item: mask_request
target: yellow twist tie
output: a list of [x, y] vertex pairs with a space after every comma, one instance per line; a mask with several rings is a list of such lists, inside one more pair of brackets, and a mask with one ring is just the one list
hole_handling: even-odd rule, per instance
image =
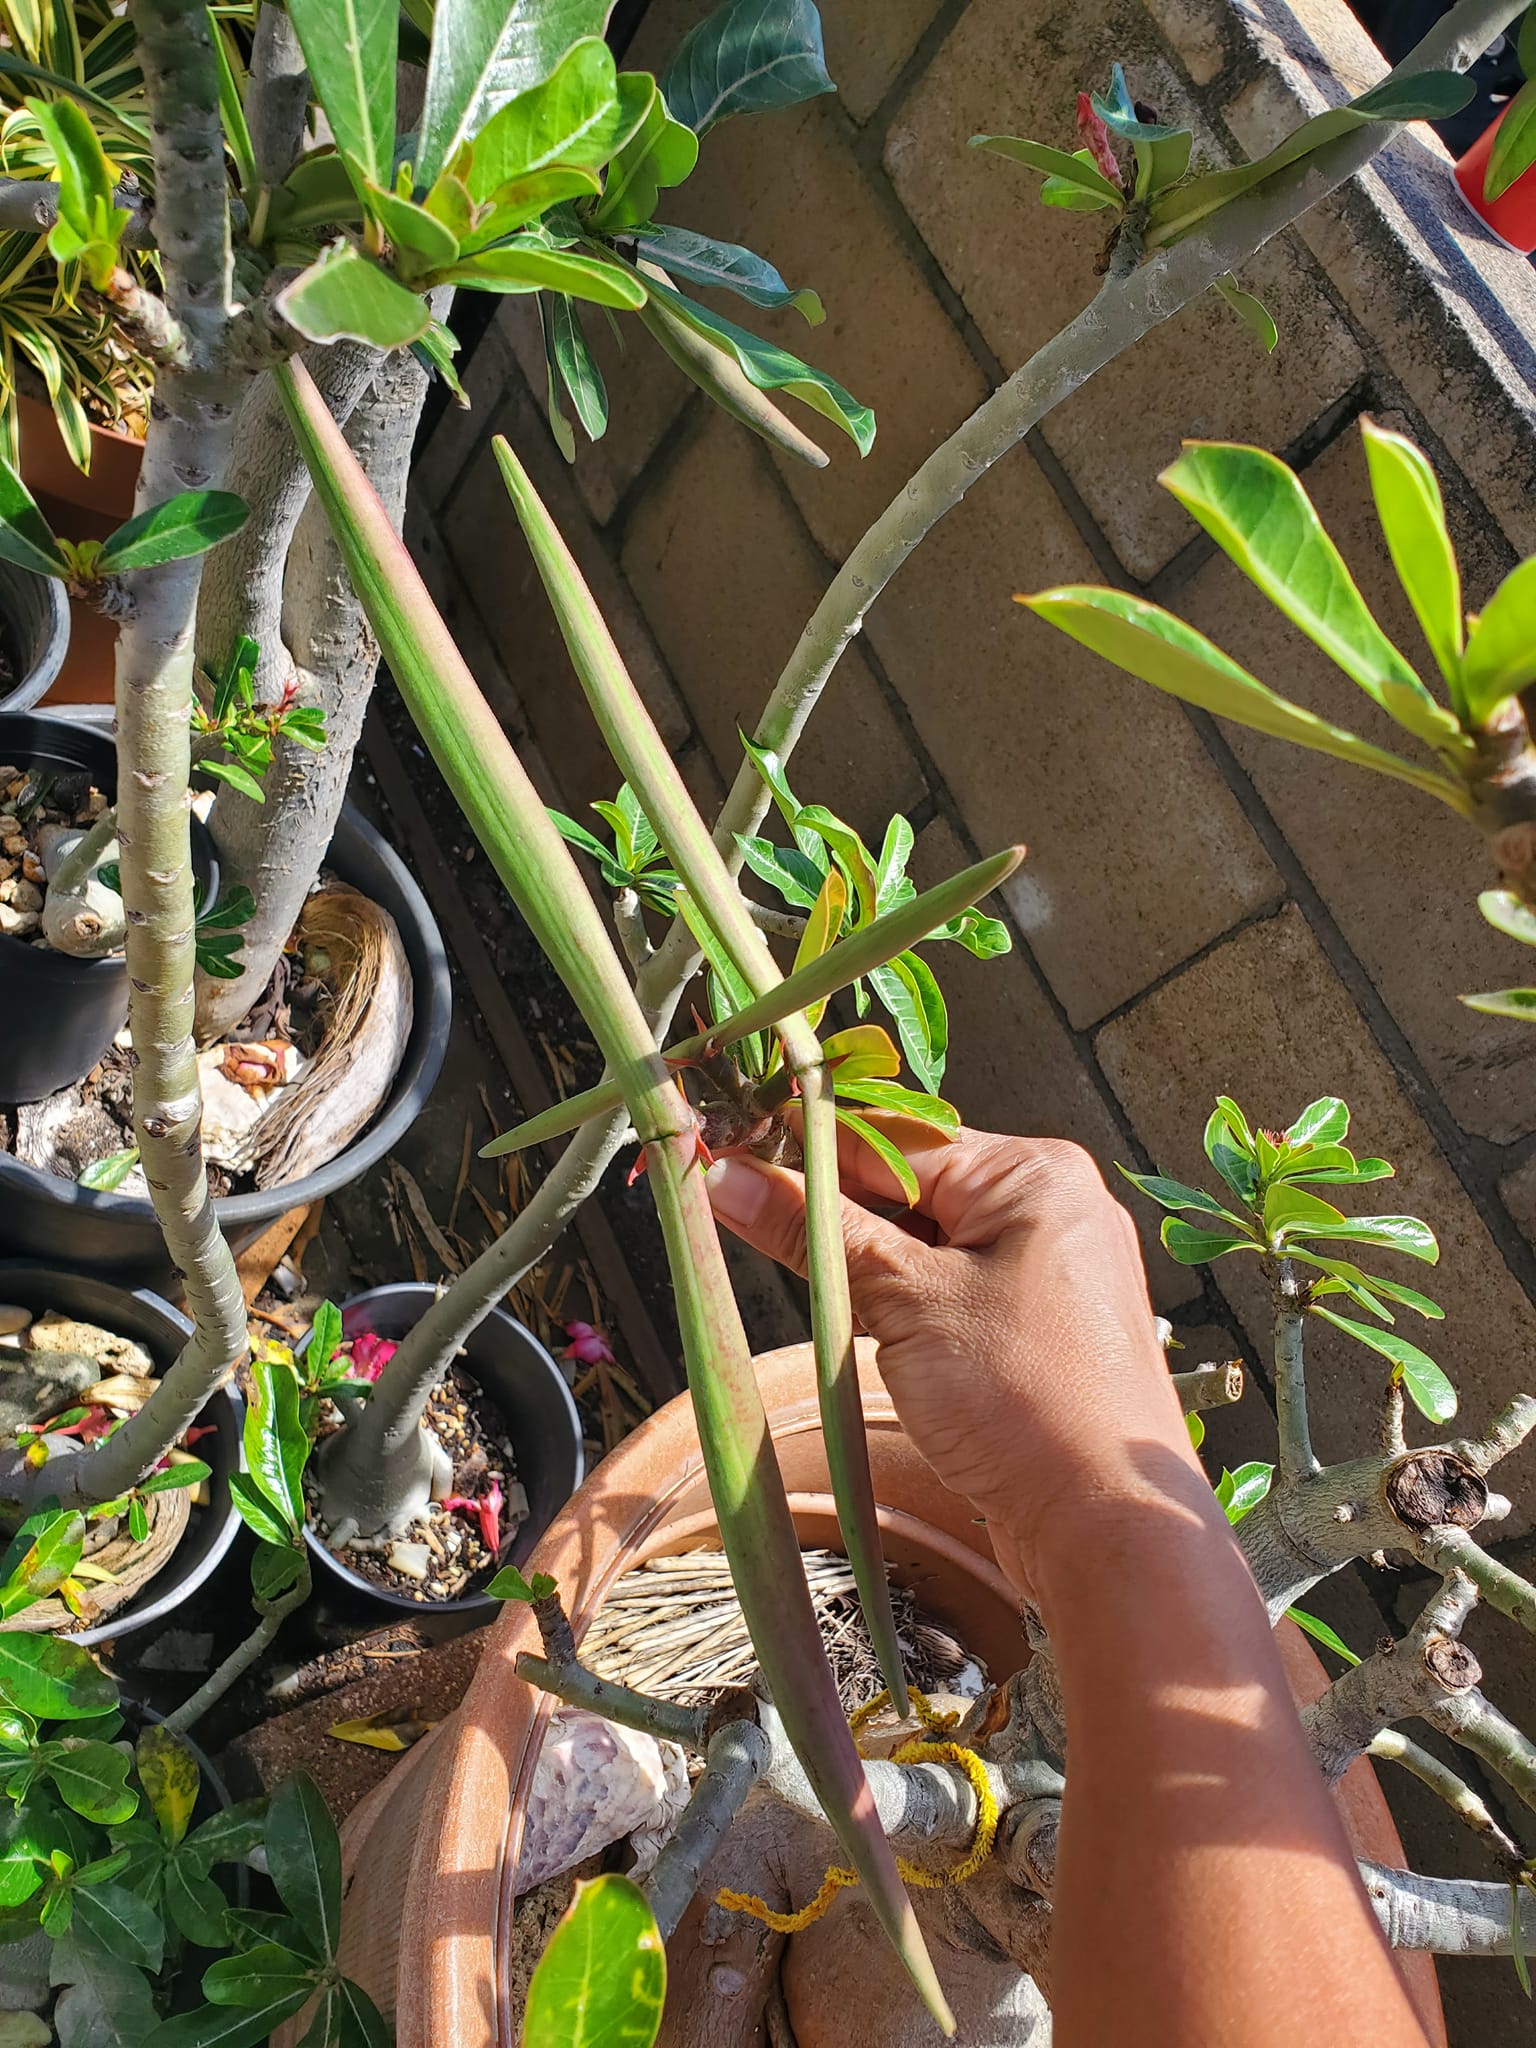
[[[890, 1760], [900, 1763], [941, 1762], [954, 1764], [964, 1772], [975, 1793], [978, 1811], [973, 1840], [963, 1859], [943, 1872], [926, 1871], [897, 1856], [897, 1868], [904, 1882], [921, 1888], [941, 1889], [965, 1882], [979, 1871], [994, 1846], [999, 1817], [986, 1766], [979, 1756], [955, 1742], [938, 1742], [915, 1737], [903, 1744]], [[778, 1913], [760, 1897], [727, 1889], [718, 1890], [715, 1903], [729, 1910], [745, 1912], [782, 1934], [801, 1931], [824, 1915], [839, 1890], [858, 1884], [857, 1872], [845, 1867], [829, 1866], [814, 1897], [796, 1912]], [[909, 1689], [919, 1720], [926, 1729], [951, 1728], [959, 1719], [957, 1712], [937, 1713], [922, 1693]], [[887, 1691], [854, 1712], [848, 1723], [855, 1735], [890, 1701]]]

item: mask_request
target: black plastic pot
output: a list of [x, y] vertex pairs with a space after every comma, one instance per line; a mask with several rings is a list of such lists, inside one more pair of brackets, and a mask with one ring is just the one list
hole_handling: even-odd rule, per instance
[[[0, 1006], [0, 1103], [32, 1103], [78, 1081], [96, 1065], [128, 1019], [129, 983], [123, 956], [83, 960], [0, 933], [0, 983], [7, 999]], [[115, 795], [117, 762], [114, 740], [99, 728], [22, 712], [0, 711], [0, 762], [29, 769], [39, 767], [88, 773], [94, 785], [109, 797]], [[218, 883], [217, 862], [210, 834], [193, 820], [193, 864], [205, 903], [215, 900]], [[0, 1230], [0, 1249], [45, 1251], [71, 1258], [66, 1246], [12, 1245]]]
[[[520, 1564], [529, 1556], [551, 1521], [581, 1484], [585, 1472], [580, 1416], [560, 1366], [532, 1333], [502, 1309], [493, 1309], [469, 1336], [458, 1360], [502, 1417], [516, 1457], [517, 1478], [528, 1494], [529, 1514], [500, 1563]], [[391, 1613], [408, 1613], [419, 1619], [451, 1614], [461, 1621], [486, 1619], [501, 1604], [474, 1590], [454, 1600], [415, 1600], [380, 1587], [351, 1569], [307, 1528], [306, 1536], [323, 1593], [325, 1574], [354, 1599]], [[343, 1331], [348, 1338], [369, 1332], [398, 1341], [411, 1329], [437, 1296], [437, 1288], [413, 1281], [371, 1289], [342, 1305]]]
[[[349, 806], [342, 813], [325, 863], [342, 879], [388, 910], [399, 928], [413, 978], [414, 1015], [405, 1055], [386, 1103], [375, 1121], [332, 1161], [314, 1173], [271, 1189], [219, 1199], [214, 1208], [226, 1233], [269, 1222], [288, 1209], [307, 1204], [353, 1181], [393, 1146], [419, 1115], [443, 1066], [451, 1022], [451, 987], [446, 951], [424, 897], [393, 849]], [[0, 1254], [60, 1259], [103, 1276], [162, 1277], [169, 1271], [163, 1242], [148, 1200], [90, 1190], [26, 1166], [0, 1151]]]
[[[196, 1453], [211, 1467], [209, 1506], [194, 1510], [187, 1530], [170, 1560], [140, 1594], [98, 1626], [75, 1633], [69, 1640], [86, 1646], [115, 1640], [172, 1616], [219, 1565], [241, 1525], [230, 1496], [230, 1475], [242, 1468], [243, 1403], [233, 1387], [225, 1387], [208, 1404], [199, 1420], [216, 1428], [216, 1436], [199, 1440]], [[101, 1326], [146, 1345], [162, 1372], [172, 1364], [192, 1331], [191, 1323], [160, 1297], [144, 1289], [132, 1291], [65, 1269], [23, 1260], [0, 1261], [0, 1300], [39, 1314], [51, 1309]]]
[[0, 560], [0, 640], [14, 679], [8, 689], [0, 690], [0, 711], [25, 711], [41, 699], [60, 672], [69, 641], [69, 610], [63, 586], [58, 580], [35, 574]]

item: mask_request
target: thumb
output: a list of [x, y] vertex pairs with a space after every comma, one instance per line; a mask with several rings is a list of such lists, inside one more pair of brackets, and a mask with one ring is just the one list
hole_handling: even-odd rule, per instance
[[[753, 1247], [804, 1278], [807, 1272], [804, 1180], [801, 1174], [739, 1154], [717, 1160], [706, 1173], [706, 1185], [716, 1218]], [[844, 1197], [841, 1202], [842, 1227], [853, 1309], [867, 1330], [879, 1338], [881, 1321], [890, 1321], [922, 1286], [923, 1267], [932, 1250], [900, 1228]]]

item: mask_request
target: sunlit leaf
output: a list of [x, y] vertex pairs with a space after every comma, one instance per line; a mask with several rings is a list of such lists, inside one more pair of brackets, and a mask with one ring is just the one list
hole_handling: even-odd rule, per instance
[[825, 313], [817, 293], [807, 288], [790, 288], [771, 263], [746, 248], [680, 227], [651, 224], [635, 236], [638, 249], [671, 276], [699, 286], [710, 286], [729, 290], [754, 305], [765, 308], [794, 307], [812, 326], [822, 323]]
[[1026, 139], [992, 134], [977, 134], [970, 137], [970, 146], [1018, 161], [1077, 190], [1096, 207], [1110, 206], [1124, 208], [1124, 194], [1110, 182], [1092, 161], [1087, 152], [1070, 153]]
[[1483, 724], [1505, 697], [1525, 688], [1536, 676], [1536, 556], [1532, 556], [1511, 569], [1471, 628], [1463, 662], [1463, 684], [1467, 718], [1475, 725]]
[[231, 492], [192, 490], [179, 493], [122, 524], [104, 541], [97, 568], [103, 576], [124, 574], [201, 554], [241, 530], [249, 514], [245, 501]]
[[1453, 707], [1461, 711], [1461, 660], [1465, 636], [1459, 566], [1446, 523], [1443, 500], [1434, 471], [1422, 452], [1406, 437], [1363, 418], [1362, 433], [1377, 514], [1399, 579], [1452, 696]]
[[401, 284], [349, 242], [336, 242], [278, 295], [277, 310], [299, 332], [317, 343], [351, 338], [386, 350], [405, 347], [421, 339], [431, 326], [432, 314], [425, 297]]
[[1441, 1425], [1455, 1417], [1458, 1396], [1441, 1368], [1422, 1351], [1395, 1333], [1359, 1324], [1315, 1304], [1307, 1312], [1319, 1316], [1390, 1361], [1415, 1405], [1432, 1421]]
[[578, 39], [601, 36], [612, 0], [437, 0], [423, 107], [414, 168], [418, 185], [429, 188], [463, 143], [481, 133], [504, 104], [546, 80]]
[[650, 2048], [659, 2029], [666, 1991], [666, 1953], [651, 1910], [638, 1886], [625, 1876], [606, 1875], [577, 1883], [574, 1900], [551, 1936], [529, 1982], [521, 2048]]

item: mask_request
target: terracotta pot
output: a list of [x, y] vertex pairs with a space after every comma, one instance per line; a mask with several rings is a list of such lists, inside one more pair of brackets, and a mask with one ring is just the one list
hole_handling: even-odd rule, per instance
[[1536, 165], [1526, 171], [1497, 198], [1490, 200], [1484, 194], [1484, 181], [1495, 138], [1507, 112], [1507, 107], [1454, 166], [1454, 181], [1471, 211], [1505, 246], [1525, 255], [1536, 251]]
[[[398, 2048], [514, 2048], [500, 1964], [509, 1934], [525, 1794], [554, 1702], [515, 1678], [515, 1656], [540, 1646], [530, 1610], [509, 1605], [492, 1626], [479, 1668], [460, 1709], [415, 1747], [349, 1818], [342, 1833], [346, 1887], [341, 1966], [394, 2016]], [[603, 1461], [551, 1527], [526, 1567], [557, 1578], [579, 1641], [620, 1575], [647, 1557], [699, 1547], [717, 1534], [689, 1402], [685, 1395], [668, 1404]], [[1002, 1677], [1024, 1661], [1016, 1595], [1002, 1576], [970, 1504], [944, 1487], [905, 1437], [874, 1365], [874, 1345], [860, 1340], [860, 1382], [885, 1551], [894, 1575]], [[759, 1380], [798, 1532], [807, 1547], [837, 1543], [809, 1344], [760, 1356]], [[1383, 1797], [1367, 1764], [1351, 1770], [1338, 1795], [1357, 1852], [1392, 1865], [1405, 1861]], [[1444, 2048], [1445, 2038], [1432, 1959], [1404, 1957], [1404, 1973], [1432, 2044]], [[1288, 1673], [1299, 1700], [1317, 1695], [1327, 1680], [1299, 1631], [1282, 1630]]]
[[[68, 456], [50, 405], [21, 393], [16, 400], [22, 478], [34, 496], [43, 495], [57, 503], [118, 524], [131, 515], [144, 444], [140, 438], [116, 428], [92, 425], [90, 473], [84, 475]], [[59, 526], [72, 539], [96, 537], [94, 528], [77, 534], [66, 521]]]

